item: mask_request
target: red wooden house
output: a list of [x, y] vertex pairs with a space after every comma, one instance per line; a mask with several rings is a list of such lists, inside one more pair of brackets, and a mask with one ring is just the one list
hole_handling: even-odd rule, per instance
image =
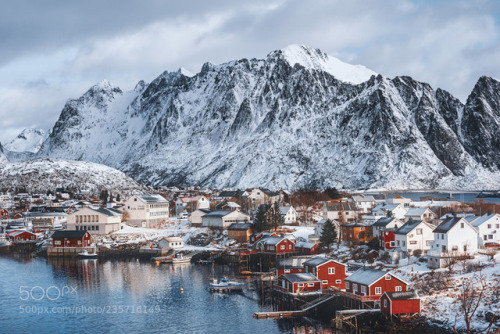
[[92, 238], [89, 232], [84, 230], [67, 230], [63, 231], [56, 231], [52, 236], [52, 243], [53, 247], [90, 247], [92, 243]]
[[321, 290], [322, 287], [321, 282], [317, 277], [310, 273], [297, 273], [293, 274], [284, 274], [278, 277], [278, 284], [274, 286], [275, 289], [291, 293], [296, 293], [311, 292]]
[[347, 292], [355, 294], [359, 296], [365, 296], [372, 297], [373, 300], [378, 300], [384, 292], [407, 291], [407, 283], [391, 273], [379, 270], [368, 268], [361, 268], [353, 274], [345, 279], [346, 284], [345, 287]]
[[298, 267], [288, 266], [284, 265], [286, 266], [277, 266], [276, 271], [276, 277], [278, 277], [284, 274], [291, 274], [300, 273], [304, 273], [304, 267]]
[[384, 250], [389, 250], [394, 248], [395, 246], [395, 228], [390, 228], [392, 229], [384, 229], [379, 231], [379, 247]]
[[319, 244], [308, 242], [298, 242], [295, 244], [295, 248], [296, 252], [306, 255], [313, 255], [318, 254], [320, 253], [320, 249]]
[[284, 237], [267, 237], [259, 240], [256, 244], [256, 250], [260, 252], [273, 253], [278, 254], [295, 253], [295, 243], [292, 241]]
[[4, 220], [9, 218], [9, 212], [5, 209], [0, 209], [0, 219]]
[[15, 243], [19, 243], [36, 242], [37, 240], [37, 235], [31, 232], [24, 230], [18, 230], [8, 233], [7, 236], [8, 238]]
[[403, 292], [385, 292], [380, 299], [380, 306], [381, 312], [389, 314], [413, 314], [420, 313], [421, 307], [420, 299], [418, 295], [413, 291], [407, 291]]
[[304, 263], [305, 272], [313, 274], [321, 280], [323, 288], [334, 287], [341, 289], [345, 289], [345, 283], [344, 281], [347, 276], [346, 273], [346, 266], [343, 264], [334, 260], [321, 257], [317, 257], [309, 260]]

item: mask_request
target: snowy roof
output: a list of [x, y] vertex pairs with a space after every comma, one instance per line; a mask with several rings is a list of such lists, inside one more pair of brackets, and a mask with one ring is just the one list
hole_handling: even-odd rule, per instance
[[215, 210], [217, 211], [212, 211], [206, 214], [204, 217], [223, 217], [229, 214], [235, 212], [231, 210]]
[[371, 226], [379, 226], [384, 227], [391, 223], [395, 218], [393, 217], [384, 217], [379, 219]]
[[446, 219], [432, 232], [437, 233], [446, 233], [452, 229], [455, 225], [463, 219], [463, 218], [454, 217], [450, 217]]
[[165, 198], [158, 194], [141, 194], [143, 195], [138, 195], [136, 196], [144, 202], [149, 204], [150, 203], [167, 203], [167, 201]]
[[93, 210], [108, 216], [117, 216], [121, 215], [121, 212], [118, 211], [111, 208], [100, 208], [94, 209], [96, 208], [90, 208], [93, 209]]
[[414, 216], [419, 217], [423, 214], [429, 209], [425, 208], [411, 208], [406, 212], [405, 216]]
[[500, 218], [500, 215], [498, 214], [486, 214], [473, 221], [472, 224], [475, 227], [477, 227], [488, 221], [493, 218], [497, 217], [497, 222]]
[[279, 209], [282, 215], [286, 215], [291, 208], [291, 206], [280, 206]]
[[284, 278], [293, 283], [302, 282], [320, 282], [320, 280], [315, 276], [311, 273], [295, 273], [291, 274], [284, 274], [280, 276]]
[[399, 207], [401, 205], [399, 204], [379, 204], [371, 211], [374, 212], [381, 210], [388, 211], [392, 211]]
[[422, 220], [412, 220], [410, 219], [409, 221], [405, 223], [405, 224], [395, 231], [395, 234], [405, 235], [409, 233], [419, 225], [422, 223]]
[[351, 223], [343, 225], [341, 226], [350, 227], [369, 227], [370, 225], [362, 223], [354, 222], [355, 223]]
[[419, 297], [416, 293], [415, 291], [397, 291], [395, 292], [385, 292], [385, 293], [390, 300], [402, 300], [419, 299]]
[[234, 202], [230, 202], [232, 201], [228, 202], [224, 205], [229, 207], [232, 208], [240, 208], [240, 205]]
[[376, 199], [372, 196], [358, 195], [355, 195], [351, 197], [354, 202], [376, 202]]
[[328, 212], [329, 211], [360, 211], [354, 202], [325, 202], [326, 207]]
[[218, 196], [220, 197], [227, 198], [231, 198], [236, 197], [237, 193], [237, 191], [223, 191], [221, 192], [220, 192]]
[[368, 268], [361, 268], [351, 275], [344, 280], [347, 281], [364, 285], [370, 285], [386, 275], [389, 273], [384, 271]]
[[183, 242], [183, 239], [179, 237], [164, 237], [166, 238], [162, 238], [169, 242]]
[[270, 236], [272, 237], [266, 237], [259, 240], [259, 244], [260, 243], [267, 245], [276, 245], [284, 239], [283, 237], [274, 237]]
[[295, 246], [297, 248], [305, 248], [309, 249], [313, 248], [316, 244], [315, 243], [307, 242], [297, 242]]

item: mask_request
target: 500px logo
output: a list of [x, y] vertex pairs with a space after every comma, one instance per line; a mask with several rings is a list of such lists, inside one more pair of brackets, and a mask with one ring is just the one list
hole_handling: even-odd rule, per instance
[[49, 300], [54, 301], [69, 294], [77, 294], [77, 287], [65, 285], [61, 288], [54, 286], [50, 286], [46, 288], [39, 286], [27, 287], [29, 286], [21, 286], [19, 291], [20, 295], [19, 297], [21, 301], [32, 300], [39, 301], [45, 298]]

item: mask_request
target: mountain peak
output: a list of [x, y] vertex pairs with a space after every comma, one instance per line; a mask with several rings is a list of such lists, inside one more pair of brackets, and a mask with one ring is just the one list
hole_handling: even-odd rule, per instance
[[195, 74], [188, 70], [183, 67], [179, 68], [177, 72], [183, 75], [188, 77], [192, 77], [196, 75]]
[[19, 135], [7, 144], [5, 146], [6, 149], [12, 152], [25, 152], [36, 153], [40, 148], [43, 142], [49, 134], [45, 130], [36, 128], [27, 128], [22, 131]]
[[325, 71], [329, 73], [339, 80], [355, 84], [359, 84], [368, 80], [369, 80], [372, 75], [377, 75], [377, 73], [361, 65], [352, 65], [344, 62], [317, 49], [302, 45], [292, 44], [278, 51], [274, 51], [281, 53], [286, 61], [292, 66], [299, 64], [307, 68]]

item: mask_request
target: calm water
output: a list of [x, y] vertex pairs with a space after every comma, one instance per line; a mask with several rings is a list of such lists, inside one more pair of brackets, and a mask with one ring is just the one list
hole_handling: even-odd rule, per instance
[[[132, 260], [111, 261], [46, 259], [42, 258], [28, 259], [0, 256], [0, 333], [195, 333], [309, 333], [328, 332], [328, 325], [304, 320], [257, 320], [252, 318], [253, 312], [262, 311], [258, 291], [249, 279], [242, 294], [216, 294], [208, 292], [209, 280], [205, 279], [211, 275], [211, 267], [199, 265], [164, 265], [156, 268], [149, 263]], [[219, 275], [225, 274], [231, 278], [231, 270], [228, 266], [215, 268]]]

